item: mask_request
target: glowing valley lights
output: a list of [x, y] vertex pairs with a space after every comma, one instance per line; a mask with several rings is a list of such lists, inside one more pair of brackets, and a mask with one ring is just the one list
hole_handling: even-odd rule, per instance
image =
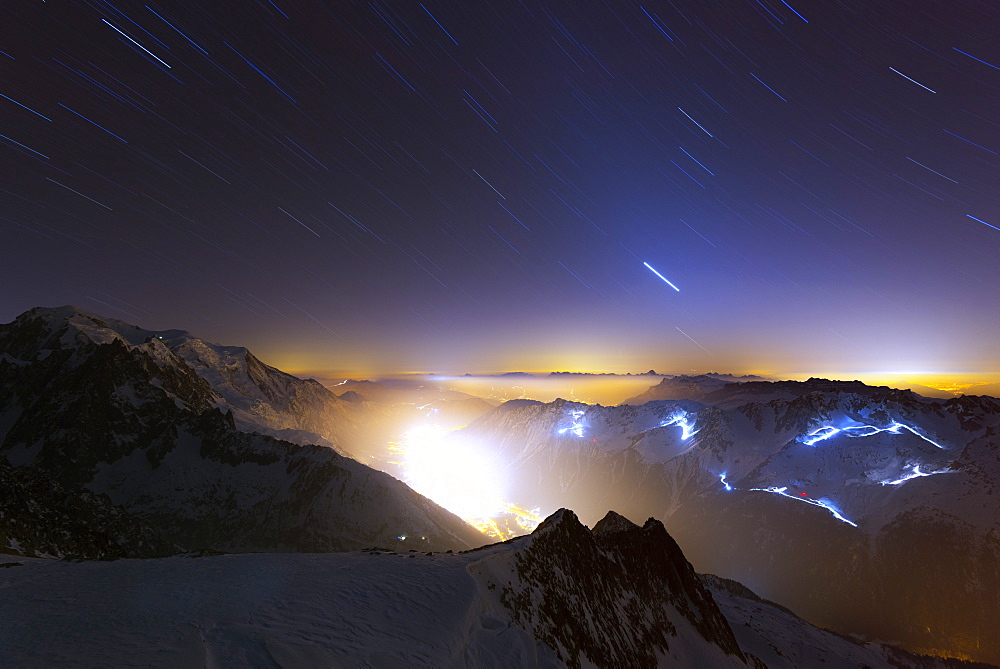
[[424, 424], [405, 433], [401, 441], [390, 446], [391, 453], [403, 456], [398, 463], [404, 467], [406, 484], [462, 518], [486, 518], [503, 510], [504, 505], [499, 482], [495, 474], [499, 467], [489, 453], [473, 444], [453, 437], [451, 429], [439, 425]]
[[394, 458], [393, 463], [401, 467], [404, 481], [413, 489], [450, 511], [489, 536], [503, 540], [520, 533], [533, 531], [544, 518], [540, 509], [527, 509], [504, 500], [501, 463], [485, 448], [474, 441], [462, 438], [455, 433], [458, 428], [448, 428], [437, 424], [425, 423], [406, 432], [398, 442], [390, 442], [389, 449]]
[[[531, 533], [544, 519], [540, 509], [529, 510], [511, 503], [505, 503], [503, 512], [490, 518], [480, 518], [464, 519], [469, 523], [488, 536], [505, 540], [522, 533]], [[511, 527], [511, 519], [515, 527]]]
[[751, 488], [750, 491], [759, 491], [772, 493], [780, 495], [784, 497], [826, 509], [829, 513], [839, 520], [854, 527], [858, 527], [857, 524], [843, 516], [834, 503], [827, 498], [813, 499], [809, 497], [804, 493], [800, 493], [798, 496], [789, 494], [786, 487]]
[[811, 432], [799, 440], [804, 444], [812, 446], [819, 442], [830, 438], [838, 434], [842, 434], [848, 437], [867, 437], [883, 432], [888, 432], [892, 434], [900, 434], [900, 430], [905, 430], [917, 436], [940, 449], [946, 449], [942, 445], [921, 434], [916, 430], [898, 422], [893, 422], [890, 426], [882, 428], [871, 425], [861, 425], [838, 428], [831, 425], [825, 425]]
[[885, 480], [878, 482], [882, 485], [891, 485], [896, 486], [915, 478], [931, 476], [931, 475], [949, 473], [956, 473], [955, 470], [947, 469], [926, 472], [920, 471], [920, 465], [918, 464], [913, 466], [910, 472], [895, 480]]

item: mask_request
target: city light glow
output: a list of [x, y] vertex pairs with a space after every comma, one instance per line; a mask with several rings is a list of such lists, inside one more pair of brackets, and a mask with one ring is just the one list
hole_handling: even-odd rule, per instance
[[529, 509], [507, 501], [504, 494], [505, 482], [503, 464], [487, 448], [473, 440], [461, 437], [458, 427], [446, 427], [435, 423], [425, 422], [410, 429], [396, 442], [390, 442], [389, 449], [394, 459], [391, 463], [401, 468], [403, 480], [414, 490], [455, 514], [487, 535], [501, 540], [534, 530], [544, 518], [541, 508]]

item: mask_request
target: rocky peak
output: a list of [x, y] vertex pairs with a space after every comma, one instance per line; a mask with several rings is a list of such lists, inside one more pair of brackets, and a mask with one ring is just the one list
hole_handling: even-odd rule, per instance
[[650, 519], [642, 528], [611, 511], [591, 533], [569, 509], [561, 509], [550, 516], [526, 539], [510, 542], [511, 550], [490, 555], [471, 567], [515, 622], [547, 645], [570, 667], [595, 666], [654, 667], [666, 658], [708, 666], [743, 666], [747, 661], [720, 610], [660, 521]]
[[636, 524], [614, 511], [609, 510], [607, 514], [594, 526], [592, 532], [595, 536], [607, 533], [613, 533], [640, 528]]

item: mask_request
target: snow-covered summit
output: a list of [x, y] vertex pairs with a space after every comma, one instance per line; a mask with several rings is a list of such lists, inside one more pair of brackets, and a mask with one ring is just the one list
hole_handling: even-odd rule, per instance
[[[208, 403], [224, 412], [231, 411], [238, 427], [302, 443], [316, 443], [337, 448], [363, 408], [341, 399], [315, 380], [298, 378], [265, 364], [244, 347], [215, 344], [179, 329], [149, 330], [115, 319], [108, 318], [76, 306], [30, 309], [8, 325], [2, 348], [16, 361], [40, 360], [58, 351], [74, 360], [86, 354], [90, 347], [114, 343], [146, 355], [165, 375], [192, 372], [205, 381], [210, 395]], [[163, 382], [154, 374], [154, 382]]]
[[97, 344], [105, 344], [116, 340], [131, 346], [140, 346], [153, 337], [170, 338], [190, 336], [187, 332], [179, 330], [153, 331], [144, 329], [120, 320], [105, 317], [83, 308], [71, 305], [57, 307], [35, 307], [21, 315], [13, 322], [20, 324], [24, 330], [34, 331], [38, 351], [73, 348], [87, 341]]
[[[481, 541], [479, 532], [393, 478], [341, 455], [306, 433], [336, 434], [343, 421], [340, 406], [351, 406], [314, 381], [304, 381], [266, 366], [241, 347], [218, 347], [178, 330], [151, 332], [72, 307], [30, 310], [10, 324], [0, 325], [0, 455], [17, 467], [30, 464], [46, 471], [58, 484], [108, 495], [112, 502], [162, 531], [169, 541], [191, 548], [207, 546], [229, 550], [342, 550], [368, 545], [407, 545], [466, 548]], [[298, 445], [263, 434], [282, 436], [292, 433], [305, 443]]]

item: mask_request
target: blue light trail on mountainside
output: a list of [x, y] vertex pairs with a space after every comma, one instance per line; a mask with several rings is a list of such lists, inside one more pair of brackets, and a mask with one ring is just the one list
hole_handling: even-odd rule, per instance
[[[773, 493], [795, 500], [807, 503], [825, 509], [838, 520], [857, 528], [857, 524], [843, 516], [838, 507], [832, 501], [827, 498], [815, 499], [808, 497], [804, 492], [797, 496], [786, 493], [789, 487], [785, 486], [781, 487], [772, 486], [764, 488], [751, 488], [747, 491], [757, 491]], [[727, 473], [719, 473], [719, 479], [726, 491], [739, 490], [731, 485], [727, 480]], [[902, 481], [890, 483], [892, 484], [901, 483]], [[888, 484], [891, 482], [883, 482]]]
[[661, 422], [657, 427], [667, 427], [677, 425], [682, 429], [681, 440], [684, 442], [699, 431], [695, 430], [693, 422], [689, 418], [688, 412], [680, 412]]
[[955, 470], [946, 469], [928, 472], [924, 472], [920, 470], [920, 464], [914, 465], [910, 473], [904, 474], [901, 478], [894, 480], [885, 480], [878, 482], [882, 485], [899, 485], [914, 478], [925, 477], [937, 474], [950, 473], [956, 473]]
[[569, 433], [579, 438], [583, 438], [585, 425], [581, 419], [586, 412], [582, 410], [575, 410], [571, 412], [572, 424], [568, 427], [562, 428], [558, 430], [558, 434], [562, 434]]
[[889, 427], [882, 428], [870, 425], [852, 426], [840, 428], [830, 425], [823, 426], [811, 432], [804, 438], [799, 439], [803, 443], [810, 446], [839, 434], [850, 437], [867, 437], [883, 432], [889, 432], [893, 434], [899, 434], [901, 429], [905, 429], [915, 435], [941, 449], [947, 448], [928, 438], [909, 426], [894, 421]]
[[826, 509], [832, 515], [837, 519], [854, 527], [858, 527], [857, 524], [843, 516], [833, 502], [826, 498], [814, 499], [803, 496], [794, 496], [787, 493], [787, 486], [783, 487], [751, 488], [750, 491], [759, 491], [768, 492], [780, 495], [787, 498], [803, 502]]

